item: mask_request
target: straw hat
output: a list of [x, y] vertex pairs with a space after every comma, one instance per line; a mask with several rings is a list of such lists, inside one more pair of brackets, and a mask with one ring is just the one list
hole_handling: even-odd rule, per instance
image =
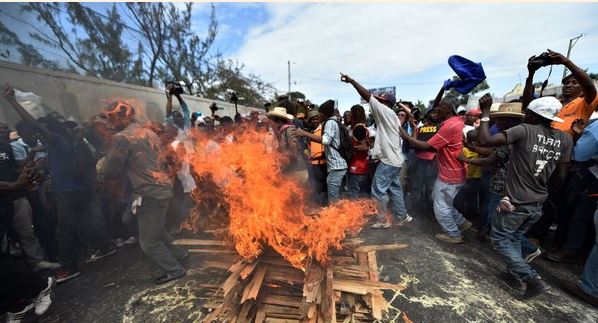
[[268, 111], [267, 116], [270, 118], [278, 118], [291, 120], [295, 117], [292, 116], [294, 115], [288, 114], [286, 109], [282, 107], [276, 107], [269, 112]]
[[511, 103], [501, 103], [496, 111], [492, 111], [490, 114], [490, 117], [505, 117], [520, 118], [524, 116], [522, 112], [522, 103], [520, 102], [515, 102]]

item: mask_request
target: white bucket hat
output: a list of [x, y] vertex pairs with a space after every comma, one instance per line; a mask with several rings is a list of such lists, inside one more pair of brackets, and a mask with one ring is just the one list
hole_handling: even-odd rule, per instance
[[527, 108], [537, 114], [544, 118], [554, 121], [559, 122], [564, 122], [564, 120], [556, 116], [561, 109], [562, 105], [559, 100], [554, 97], [548, 96], [546, 97], [542, 97], [531, 101]]
[[266, 113], [267, 117], [274, 117], [291, 120], [294, 118], [293, 115], [287, 113], [286, 109], [282, 107], [276, 107], [271, 111]]

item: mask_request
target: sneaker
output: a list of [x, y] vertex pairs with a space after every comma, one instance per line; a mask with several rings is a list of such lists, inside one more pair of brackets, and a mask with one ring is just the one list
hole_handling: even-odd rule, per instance
[[186, 274], [187, 273], [183, 272], [180, 274], [173, 275], [171, 274], [165, 274], [154, 279], [154, 284], [158, 285], [165, 284], [169, 282], [180, 278], [185, 276]]
[[113, 247], [110, 247], [110, 248], [102, 250], [100, 249], [93, 253], [90, 257], [86, 262], [87, 263], [91, 263], [101, 259], [117, 253], [117, 249]]
[[530, 263], [536, 258], [542, 254], [542, 252], [539, 248], [534, 251], [526, 255], [524, 259], [525, 259], [526, 263]]
[[27, 305], [24, 309], [18, 312], [7, 312], [6, 321], [6, 323], [18, 323], [22, 322], [22, 321], [30, 310], [35, 306], [32, 302], [31, 304]]
[[502, 282], [507, 286], [521, 293], [523, 293], [524, 292], [526, 287], [524, 282], [513, 274], [506, 272], [501, 272], [500, 277]]
[[114, 244], [119, 248], [123, 247], [124, 246], [124, 242], [123, 239], [119, 238], [118, 238], [114, 240]]
[[377, 222], [370, 226], [370, 228], [375, 229], [386, 229], [391, 227], [390, 223], [386, 222]]
[[123, 244], [126, 245], [132, 245], [136, 244], [137, 240], [136, 240], [135, 236], [130, 236], [128, 239], [123, 241]]
[[556, 250], [558, 251], [554, 251], [547, 253], [546, 258], [550, 260], [555, 262], [566, 263], [574, 263], [578, 261], [579, 261], [579, 257], [575, 254], [571, 252], [563, 250]]
[[412, 221], [413, 219], [410, 215], [406, 214], [404, 219], [396, 220], [394, 224], [396, 226], [401, 226], [406, 224]]
[[464, 232], [471, 228], [472, 224], [472, 222], [465, 220], [466, 221], [459, 225], [458, 224], [458, 229], [462, 232]]
[[34, 271], [47, 270], [54, 270], [59, 268], [62, 266], [58, 263], [51, 262], [43, 260], [38, 262], [34, 265]]
[[537, 276], [527, 281], [527, 287], [525, 291], [524, 296], [525, 299], [529, 299], [537, 296], [545, 292], [550, 289], [550, 286], [545, 283], [539, 276]]
[[597, 306], [598, 306], [598, 297], [593, 296], [585, 292], [578, 283], [565, 282], [564, 281], [563, 286], [567, 292], [571, 293], [576, 296], [592, 305]]
[[444, 233], [440, 233], [435, 235], [436, 239], [446, 242], [452, 243], [454, 244], [458, 244], [463, 242], [463, 237], [461, 236], [453, 237], [448, 235]]
[[55, 274], [56, 282], [59, 283], [65, 282], [69, 280], [79, 276], [82, 272], [75, 270], [71, 270], [61, 269]]
[[52, 303], [51, 296], [52, 291], [55, 286], [57, 282], [55, 278], [49, 276], [48, 280], [48, 284], [46, 288], [40, 292], [34, 303], [35, 305], [35, 314], [39, 316], [44, 314]]

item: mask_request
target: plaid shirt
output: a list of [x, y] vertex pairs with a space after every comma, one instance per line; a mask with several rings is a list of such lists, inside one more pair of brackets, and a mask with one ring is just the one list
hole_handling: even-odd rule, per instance
[[509, 145], [504, 145], [494, 149], [493, 151], [497, 158], [497, 162], [492, 168], [490, 191], [496, 194], [502, 194], [504, 190], [505, 182], [509, 160], [510, 154], [510, 149]]
[[333, 116], [326, 121], [324, 129], [322, 135], [322, 143], [324, 146], [324, 150], [326, 157], [326, 162], [328, 171], [348, 169], [347, 164], [345, 160], [336, 149], [331, 147], [332, 146], [339, 148], [340, 146], [340, 134], [339, 123], [335, 120]]

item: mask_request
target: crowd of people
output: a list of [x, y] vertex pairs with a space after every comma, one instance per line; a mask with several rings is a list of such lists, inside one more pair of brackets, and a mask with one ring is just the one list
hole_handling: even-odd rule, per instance
[[341, 81], [352, 86], [369, 107], [369, 114], [361, 103], [353, 106], [341, 116], [333, 99], [316, 106], [284, 96], [266, 107], [264, 112], [255, 111], [246, 116], [219, 117], [214, 103], [208, 116], [191, 110], [173, 84], [166, 85], [166, 119], [162, 122], [143, 121], [140, 109], [127, 102], [115, 102], [82, 124], [66, 119], [56, 111], [36, 120], [15, 98], [15, 91], [8, 84], [3, 90], [4, 99], [22, 119], [15, 126], [17, 136], [11, 136], [9, 125], [0, 122], [0, 234], [3, 254], [22, 254], [31, 270], [19, 272], [3, 264], [1, 270], [3, 308], [9, 312], [9, 322], [18, 322], [32, 309], [41, 316], [51, 303], [51, 291], [58, 284], [79, 276], [81, 262], [93, 262], [115, 254], [120, 247], [136, 243], [163, 273], [153, 283], [164, 284], [186, 275], [182, 262], [189, 252], [173, 244], [172, 235], [195, 204], [192, 193], [201, 188], [188, 157], [195, 153], [194, 134], [199, 132], [212, 138], [208, 150], [233, 141], [238, 128], [251, 127], [272, 135], [272, 147], [282, 155], [282, 171], [306, 187], [311, 202], [322, 207], [343, 199], [372, 198], [378, 205], [371, 229], [387, 229], [399, 225], [408, 230], [414, 214], [433, 214], [440, 231], [434, 238], [455, 245], [465, 242], [464, 231], [473, 230], [477, 239], [489, 242], [506, 264], [502, 279], [526, 298], [536, 297], [550, 288], [529, 264], [543, 252], [550, 261], [586, 261], [580, 282], [567, 284], [567, 289], [589, 303], [598, 306], [598, 248], [595, 231], [598, 226], [596, 203], [598, 192], [598, 128], [592, 117], [598, 106], [598, 97], [591, 77], [563, 55], [548, 50], [549, 64], [565, 66], [571, 73], [562, 80], [562, 95], [539, 97], [533, 86], [534, 73], [542, 67], [533, 56], [529, 61], [525, 90], [521, 99], [493, 105], [490, 94], [482, 96], [478, 108], [466, 110], [444, 85], [426, 111], [421, 111], [408, 102], [398, 102], [393, 93], [372, 94], [351, 76], [341, 74]]

